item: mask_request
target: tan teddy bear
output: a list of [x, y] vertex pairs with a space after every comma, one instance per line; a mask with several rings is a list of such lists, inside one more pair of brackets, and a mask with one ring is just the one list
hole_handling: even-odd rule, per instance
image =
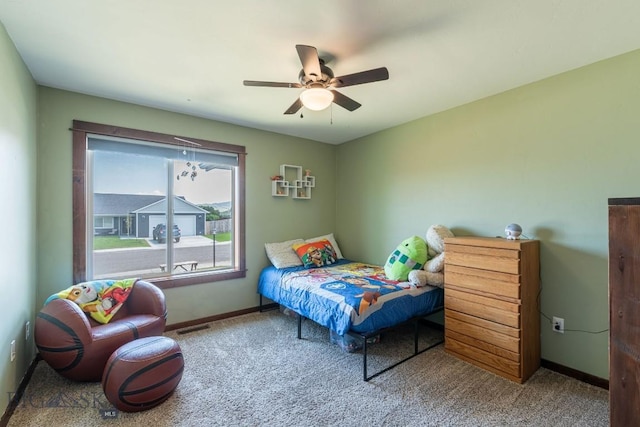
[[453, 233], [443, 225], [433, 225], [427, 230], [426, 237], [426, 241], [428, 245], [429, 258], [422, 270], [413, 270], [409, 273], [408, 280], [413, 286], [423, 286], [427, 284], [433, 286], [444, 287], [444, 262], [445, 258], [444, 247], [444, 239], [448, 237], [454, 237]]

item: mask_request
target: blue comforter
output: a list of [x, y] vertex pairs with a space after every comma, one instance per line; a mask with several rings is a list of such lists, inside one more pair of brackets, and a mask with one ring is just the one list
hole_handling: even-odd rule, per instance
[[386, 278], [382, 267], [342, 259], [336, 264], [327, 267], [317, 268], [296, 267], [277, 269], [273, 266], [267, 267], [261, 272], [258, 285], [258, 293], [342, 335], [350, 330], [360, 333], [367, 333], [390, 327], [414, 317], [428, 315], [443, 306], [443, 289], [428, 286], [416, 288], [405, 282], [397, 282]]

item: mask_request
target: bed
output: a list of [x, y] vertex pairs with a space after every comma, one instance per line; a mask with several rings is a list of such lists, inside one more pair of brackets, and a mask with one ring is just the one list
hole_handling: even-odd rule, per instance
[[[349, 260], [339, 255], [333, 264], [314, 268], [303, 265], [295, 265], [295, 259], [290, 263], [281, 263], [264, 268], [259, 276], [258, 291], [260, 298], [260, 309], [264, 311], [263, 297], [291, 310], [298, 315], [298, 338], [301, 338], [301, 322], [303, 317], [314, 321], [341, 336], [349, 335], [358, 338], [361, 342], [363, 357], [363, 379], [366, 381], [441, 343], [441, 341], [418, 350], [418, 329], [423, 318], [442, 309], [444, 297], [443, 289], [429, 286], [419, 287], [412, 286], [407, 282], [400, 282], [387, 279], [383, 267]], [[367, 346], [369, 339], [381, 333], [407, 323], [413, 323], [415, 330], [413, 353], [408, 357], [371, 375], [367, 371]]]

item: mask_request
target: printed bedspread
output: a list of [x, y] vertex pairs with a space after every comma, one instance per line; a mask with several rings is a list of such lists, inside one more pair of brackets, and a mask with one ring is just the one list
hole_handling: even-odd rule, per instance
[[410, 287], [407, 282], [392, 281], [386, 278], [383, 267], [343, 260], [334, 265], [321, 268], [312, 268], [296, 267], [277, 269], [273, 266], [267, 267], [261, 272], [258, 285], [258, 293], [342, 335], [350, 330], [360, 333], [367, 333], [393, 326], [416, 316], [426, 315], [443, 306], [443, 289], [428, 286], [417, 288]]

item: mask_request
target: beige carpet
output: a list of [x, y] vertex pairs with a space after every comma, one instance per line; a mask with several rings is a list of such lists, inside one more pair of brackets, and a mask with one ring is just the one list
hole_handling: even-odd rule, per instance
[[[303, 323], [303, 340], [296, 339], [296, 320], [277, 311], [256, 313], [211, 323], [209, 329], [181, 335], [174, 332], [166, 334], [178, 341], [184, 353], [185, 369], [182, 380], [172, 397], [159, 407], [140, 413], [119, 413], [117, 419], [101, 419], [100, 410], [109, 407], [99, 383], [87, 384], [70, 382], [59, 376], [43, 362], [39, 363], [21, 401], [9, 422], [9, 426], [74, 426], [135, 425], [150, 427], [173, 426], [527, 426], [608, 426], [608, 392], [542, 368], [524, 385], [516, 384], [447, 355], [440, 345], [367, 382], [362, 381], [362, 358], [360, 353], [346, 353], [329, 341], [328, 331], [309, 321]], [[402, 333], [385, 335], [379, 344], [372, 345], [373, 363], [380, 366], [412, 353], [412, 332]], [[434, 338], [439, 332], [430, 332], [421, 337], [421, 345]]]

